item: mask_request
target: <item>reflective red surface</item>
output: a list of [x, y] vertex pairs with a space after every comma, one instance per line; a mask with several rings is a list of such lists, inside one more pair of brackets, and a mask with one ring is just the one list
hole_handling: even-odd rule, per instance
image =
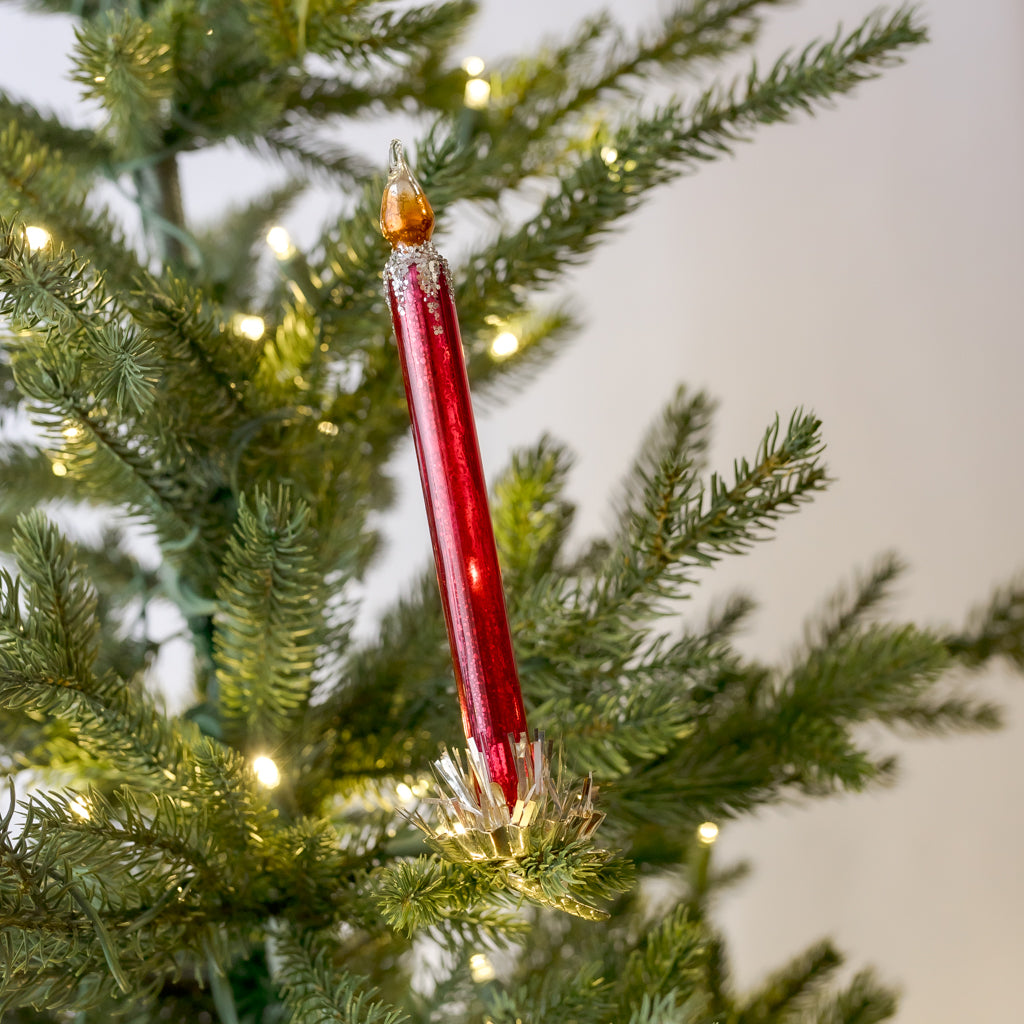
[[493, 780], [501, 786], [511, 808], [516, 798], [517, 780], [508, 740], [509, 733], [517, 737], [528, 729], [514, 657], [456, 311], [444, 273], [421, 284], [422, 266], [408, 266], [403, 284], [397, 290], [390, 274], [385, 277], [396, 331], [417, 454], [466, 735], [485, 754]]

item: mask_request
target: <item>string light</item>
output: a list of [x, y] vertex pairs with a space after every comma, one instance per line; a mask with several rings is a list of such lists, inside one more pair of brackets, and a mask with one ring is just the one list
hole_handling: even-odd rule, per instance
[[339, 432], [339, 427], [331, 421], [323, 420], [318, 423], [317, 426], [318, 431], [323, 434], [329, 436], [336, 436]]
[[706, 821], [699, 826], [697, 830], [699, 841], [705, 845], [710, 845], [714, 843], [718, 837], [719, 833], [719, 828], [714, 822]]
[[54, 461], [51, 467], [53, 474], [58, 477], [63, 477], [67, 475], [68, 471], [67, 465], [60, 461]]
[[477, 56], [467, 56], [462, 63], [462, 68], [470, 77], [475, 78], [480, 76], [483, 72], [485, 68], [485, 63], [483, 59]]
[[514, 353], [518, 350], [520, 342], [518, 337], [510, 331], [504, 331], [497, 335], [492, 342], [490, 349], [491, 355], [496, 358], [506, 358]]
[[73, 442], [79, 440], [83, 434], [82, 428], [77, 424], [73, 422], [67, 422], [62, 429], [62, 433], [65, 439]]
[[264, 754], [255, 758], [252, 765], [253, 770], [259, 783], [269, 789], [275, 788], [280, 782], [280, 772], [275, 762]]
[[293, 256], [296, 251], [288, 232], [284, 227], [279, 225], [271, 228], [266, 235], [267, 244], [277, 259], [284, 260]]
[[405, 782], [399, 782], [396, 787], [396, 794], [399, 800], [403, 804], [411, 804], [415, 798], [413, 791]]
[[495, 976], [495, 971], [493, 966], [486, 954], [478, 953], [471, 955], [469, 962], [470, 970], [473, 981], [477, 983], [482, 983], [492, 980]]
[[611, 146], [603, 146], [600, 152], [601, 158], [606, 165], [610, 166], [616, 162], [619, 155], [617, 149]]
[[249, 315], [239, 314], [233, 318], [232, 324], [237, 333], [249, 340], [254, 342], [260, 340], [265, 332], [265, 323], [262, 317], [255, 315]]
[[464, 96], [464, 103], [466, 107], [475, 110], [485, 109], [489, 103], [491, 88], [489, 83], [481, 78], [470, 78], [465, 85]]
[[31, 251], [35, 251], [45, 247], [51, 242], [51, 235], [45, 228], [35, 225], [30, 225], [25, 227], [24, 232], [26, 241], [28, 246]]

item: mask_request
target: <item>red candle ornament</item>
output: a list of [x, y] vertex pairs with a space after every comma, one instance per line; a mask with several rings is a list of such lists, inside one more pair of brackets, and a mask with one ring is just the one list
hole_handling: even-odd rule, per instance
[[555, 896], [520, 866], [524, 857], [589, 839], [604, 816], [593, 808], [594, 786], [589, 778], [578, 784], [551, 767], [550, 752], [540, 734], [531, 742], [514, 657], [448, 264], [431, 243], [434, 214], [395, 140], [390, 153], [390, 172], [381, 205], [381, 231], [394, 248], [383, 275], [397, 340], [467, 743], [464, 763], [461, 751], [445, 751], [433, 766], [439, 785], [435, 826], [417, 814], [410, 815], [432, 848], [456, 862], [497, 861], [505, 863], [508, 884], [533, 901], [595, 920], [608, 915], [569, 893]]
[[392, 143], [389, 176], [382, 201], [381, 228], [394, 250], [385, 270], [385, 286], [399, 351], [466, 737], [486, 761], [491, 781], [500, 786], [510, 811], [517, 801], [519, 781], [512, 745], [527, 734], [527, 723], [514, 656], [461, 339], [447, 262], [430, 243], [434, 216], [427, 198], [410, 170], [397, 141]]

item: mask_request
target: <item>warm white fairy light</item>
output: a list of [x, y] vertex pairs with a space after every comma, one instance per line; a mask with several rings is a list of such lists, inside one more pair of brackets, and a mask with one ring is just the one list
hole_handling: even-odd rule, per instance
[[611, 146], [603, 146], [600, 152], [601, 158], [606, 165], [611, 166], [617, 161], [619, 155], [617, 149]]
[[329, 436], [336, 436], [339, 432], [339, 428], [337, 424], [327, 420], [318, 422], [317, 427], [318, 431], [323, 434]]
[[475, 78], [479, 77], [483, 72], [485, 68], [485, 63], [483, 59], [477, 56], [467, 56], [462, 63], [462, 68], [470, 77]]
[[258, 782], [266, 788], [273, 789], [280, 783], [280, 772], [275, 762], [269, 757], [262, 755], [254, 759], [252, 766]]
[[271, 228], [266, 235], [267, 244], [277, 259], [282, 260], [287, 259], [294, 255], [296, 251], [288, 232], [284, 227], [278, 225]]
[[235, 331], [250, 341], [258, 341], [263, 337], [266, 327], [262, 317], [255, 315], [248, 315], [238, 314], [232, 321]]
[[35, 251], [43, 248], [49, 244], [51, 240], [51, 236], [49, 231], [43, 227], [36, 225], [30, 225], [25, 227], [24, 232], [26, 241], [28, 246], [31, 251]]
[[53, 474], [58, 477], [63, 477], [67, 475], [68, 471], [67, 465], [63, 462], [59, 461], [54, 461], [51, 467]]
[[475, 110], [482, 110], [488, 106], [492, 86], [483, 78], [470, 78], [465, 85], [464, 96], [464, 103], [466, 107]]
[[519, 339], [516, 334], [510, 331], [503, 331], [496, 336], [492, 342], [490, 349], [492, 356], [496, 358], [506, 358], [514, 353], [518, 350], [520, 343]]
[[412, 788], [404, 782], [399, 782], [396, 787], [396, 795], [402, 804], [409, 804], [413, 802], [415, 798]]
[[699, 826], [697, 831], [700, 842], [706, 845], [710, 845], [714, 843], [718, 837], [719, 833], [719, 827], [714, 822], [706, 821]]
[[469, 965], [472, 978], [475, 983], [482, 983], [492, 980], [495, 976], [495, 970], [489, 958], [483, 953], [472, 954], [469, 960]]
[[81, 427], [77, 423], [71, 422], [66, 422], [62, 429], [62, 434], [65, 439], [73, 442], [79, 440], [84, 433]]
[[69, 809], [79, 818], [83, 820], [89, 820], [91, 816], [90, 809], [83, 796], [78, 796], [69, 804]]

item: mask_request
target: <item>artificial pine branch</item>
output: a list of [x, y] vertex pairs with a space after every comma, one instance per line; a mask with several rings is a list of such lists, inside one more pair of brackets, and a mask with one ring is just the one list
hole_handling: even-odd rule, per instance
[[[925, 38], [906, 8], [886, 22], [880, 17], [869, 18], [853, 34], [790, 59], [783, 55], [763, 80], [752, 70], [744, 98], [712, 89], [702, 96], [687, 115], [674, 106], [587, 147], [586, 154], [569, 175], [560, 172], [560, 187], [533, 219], [515, 232], [502, 234], [458, 269], [459, 305], [465, 333], [473, 334], [490, 314], [509, 315], [509, 283], [514, 282], [519, 296], [541, 287], [568, 264], [579, 262], [614, 221], [635, 207], [646, 191], [703, 161], [725, 154], [753, 125], [783, 120], [878, 73], [875, 69], [898, 60], [898, 51]], [[441, 210], [457, 198], [489, 199], [519, 184], [530, 168], [524, 152], [542, 124], [524, 113], [529, 129], [509, 123], [495, 127], [482, 154], [478, 146], [458, 143], [456, 135], [427, 137], [419, 176]], [[326, 315], [342, 322], [381, 307], [373, 275], [380, 247], [375, 214], [383, 180], [369, 183], [357, 213], [324, 241], [326, 257], [321, 277], [348, 301]], [[629, 79], [651, 60], [642, 47], [585, 97], [570, 97], [558, 108], [557, 119], [592, 105], [620, 77]], [[650, 45], [651, 53], [687, 51], [684, 39], [692, 42], [686, 13], [668, 26], [660, 43]], [[455, 184], [472, 171], [476, 183], [489, 183], [490, 193], [468, 192]], [[739, 41], [730, 35], [718, 50], [697, 51], [702, 59], [723, 57]], [[699, 5], [718, 29], [727, 14], [711, 5]], [[597, 23], [583, 37], [582, 50], [607, 27]], [[600, 152], [614, 147], [618, 158], [609, 169]], [[564, 160], [564, 151], [542, 171], [549, 176]], [[751, 5], [740, 4], [737, 11], [745, 18]], [[502, 169], [495, 178], [487, 161]]]
[[65, 161], [61, 153], [45, 146], [15, 120], [0, 130], [0, 199], [3, 221], [0, 237], [3, 260], [11, 259], [10, 219], [18, 216], [23, 222], [43, 225], [69, 250], [73, 248], [79, 256], [89, 258], [92, 270], [105, 273], [109, 282], [125, 285], [140, 271], [140, 265], [121, 232], [114, 225], [106, 212], [87, 202], [87, 184], [75, 170], [75, 161]]
[[71, 165], [77, 164], [84, 173], [99, 173], [105, 165], [114, 160], [110, 146], [89, 129], [70, 127], [54, 114], [38, 110], [26, 101], [19, 100], [0, 89], [0, 124], [17, 123], [23, 131], [49, 150], [60, 152]]
[[896, 1015], [897, 1001], [895, 993], [879, 984], [871, 971], [860, 971], [844, 990], [810, 1015], [810, 1019], [816, 1024], [876, 1024], [891, 1019]]
[[322, 581], [316, 571], [309, 508], [303, 503], [293, 503], [286, 490], [275, 494], [258, 493], [250, 500], [240, 499], [236, 531], [230, 539], [218, 591], [220, 610], [215, 617], [214, 654], [217, 671], [220, 709], [226, 737], [243, 746], [255, 746], [273, 750], [295, 726], [309, 696], [317, 640]]
[[161, 357], [161, 374], [158, 386], [161, 396], [176, 395], [176, 408], [167, 412], [176, 430], [201, 452], [217, 452], [227, 447], [235, 430], [232, 417], [246, 414], [249, 406], [259, 406], [259, 398], [249, 382], [258, 365], [260, 354], [256, 347], [230, 330], [220, 321], [217, 301], [170, 274], [160, 280], [151, 275], [140, 275], [131, 293], [124, 300], [134, 325], [154, 344]]
[[783, 1014], [790, 1015], [804, 1005], [830, 980], [843, 962], [843, 957], [829, 941], [823, 941], [813, 946], [772, 976], [761, 988], [746, 999], [738, 1018], [739, 1024], [767, 1024]]
[[[269, 153], [295, 173], [307, 175], [314, 180], [319, 180], [334, 186], [340, 185], [351, 186], [368, 176], [373, 171], [365, 160], [347, 148], [332, 140], [320, 139], [311, 133], [308, 125], [301, 123], [273, 128], [251, 140], [250, 145], [257, 153]], [[293, 184], [289, 191], [293, 197], [297, 190]]]
[[84, 25], [77, 33], [77, 51], [74, 61], [74, 77], [82, 86], [85, 97], [100, 101], [108, 111], [110, 136], [118, 156], [132, 158], [150, 151], [159, 141], [166, 125], [162, 121], [174, 90], [173, 68], [170, 56], [170, 45], [164, 28], [126, 11], [117, 12], [112, 10]]
[[513, 454], [510, 465], [494, 486], [493, 520], [496, 540], [504, 578], [512, 603], [522, 601], [532, 585], [539, 583], [554, 568], [572, 522], [574, 507], [562, 496], [573, 461], [568, 450], [546, 435], [533, 448]]
[[691, 919], [688, 907], [680, 903], [663, 915], [656, 925], [647, 929], [644, 935], [636, 940], [625, 961], [623, 972], [620, 978], [622, 1009], [628, 1009], [644, 994], [654, 997], [681, 991], [687, 980], [699, 975], [706, 952], [706, 936], [700, 924]]
[[896, 553], [886, 553], [878, 558], [866, 573], [858, 577], [849, 588], [840, 589], [830, 600], [827, 609], [808, 624], [806, 630], [808, 646], [813, 649], [824, 650], [846, 637], [888, 598], [892, 585], [907, 569]]
[[[753, 463], [739, 459], [731, 485], [716, 474], [703, 487], [688, 463], [685, 449], [654, 456], [660, 461], [657, 474], [645, 483], [639, 514], [627, 503], [623, 541], [612, 546], [596, 580], [570, 581], [555, 575], [519, 624], [526, 634], [523, 653], [527, 657], [542, 657], [563, 676], [575, 678], [574, 691], [584, 693], [590, 679], [616, 677], [636, 654], [639, 640], [623, 649], [622, 639], [661, 610], [667, 599], [683, 596], [697, 569], [710, 565], [726, 554], [744, 552], [786, 511], [796, 508], [824, 486], [827, 478], [818, 458], [821, 448], [816, 418], [797, 412], [782, 436], [777, 422], [765, 433]], [[679, 420], [677, 440], [685, 444], [694, 410], [684, 401], [666, 414]]]
[[302, 1024], [314, 1020], [324, 1024], [400, 1024], [408, 1019], [407, 1015], [395, 1008], [386, 1006], [361, 979], [337, 971], [329, 962], [327, 947], [314, 952], [309, 941], [302, 942], [283, 929], [274, 933], [273, 942], [278, 964], [277, 969], [278, 981], [282, 988], [291, 1024]]
[[[493, 199], [532, 176], [556, 177], [567, 153], [578, 145], [576, 138], [560, 139], [559, 131], [606, 100], [631, 98], [639, 83], [649, 76], [690, 73], [702, 64], [721, 61], [737, 49], [754, 41], [760, 29], [759, 8], [771, 6], [774, 0], [697, 0], [676, 4], [654, 28], [635, 39], [626, 39], [607, 15], [583, 22], [570, 42], [501, 68], [500, 85], [484, 138], [460, 144], [456, 137], [433, 132], [425, 141], [418, 162], [421, 176], [443, 206], [458, 198]], [[478, 170], [467, 194], [464, 180], [475, 166]]]
[[1024, 645], [1021, 641], [1021, 628], [1024, 623], [1024, 584], [1016, 580], [996, 591], [988, 603], [973, 610], [969, 617], [967, 628], [949, 637], [947, 641], [948, 648], [953, 657], [968, 667], [977, 668], [997, 657], [1004, 657], [1017, 667], [1024, 666]]
[[96, 595], [73, 560], [71, 549], [39, 510], [22, 516], [14, 530], [12, 548], [20, 570], [17, 584], [6, 577], [0, 585], [6, 591], [2, 617], [4, 630], [18, 650], [17, 657], [7, 665], [25, 665], [42, 675], [49, 674], [88, 688], [97, 654], [98, 623], [95, 616]]
[[[523, 388], [560, 349], [565, 340], [579, 330], [581, 323], [578, 313], [568, 305], [558, 304], [541, 308], [529, 307], [522, 310], [509, 320], [493, 317], [477, 330], [475, 337], [467, 335], [465, 339], [467, 369], [474, 385], [474, 396], [479, 396], [479, 406], [485, 408], [497, 398], [504, 400]], [[495, 327], [513, 328], [519, 343], [513, 360], [498, 362], [491, 348]]]
[[479, 945], [504, 945], [528, 934], [528, 928], [522, 917], [511, 909], [505, 885], [499, 873], [493, 870], [479, 871], [425, 857], [412, 860], [401, 860], [373, 875], [375, 901], [389, 926], [407, 936], [429, 929], [433, 938], [451, 948], [459, 948], [466, 940]]

